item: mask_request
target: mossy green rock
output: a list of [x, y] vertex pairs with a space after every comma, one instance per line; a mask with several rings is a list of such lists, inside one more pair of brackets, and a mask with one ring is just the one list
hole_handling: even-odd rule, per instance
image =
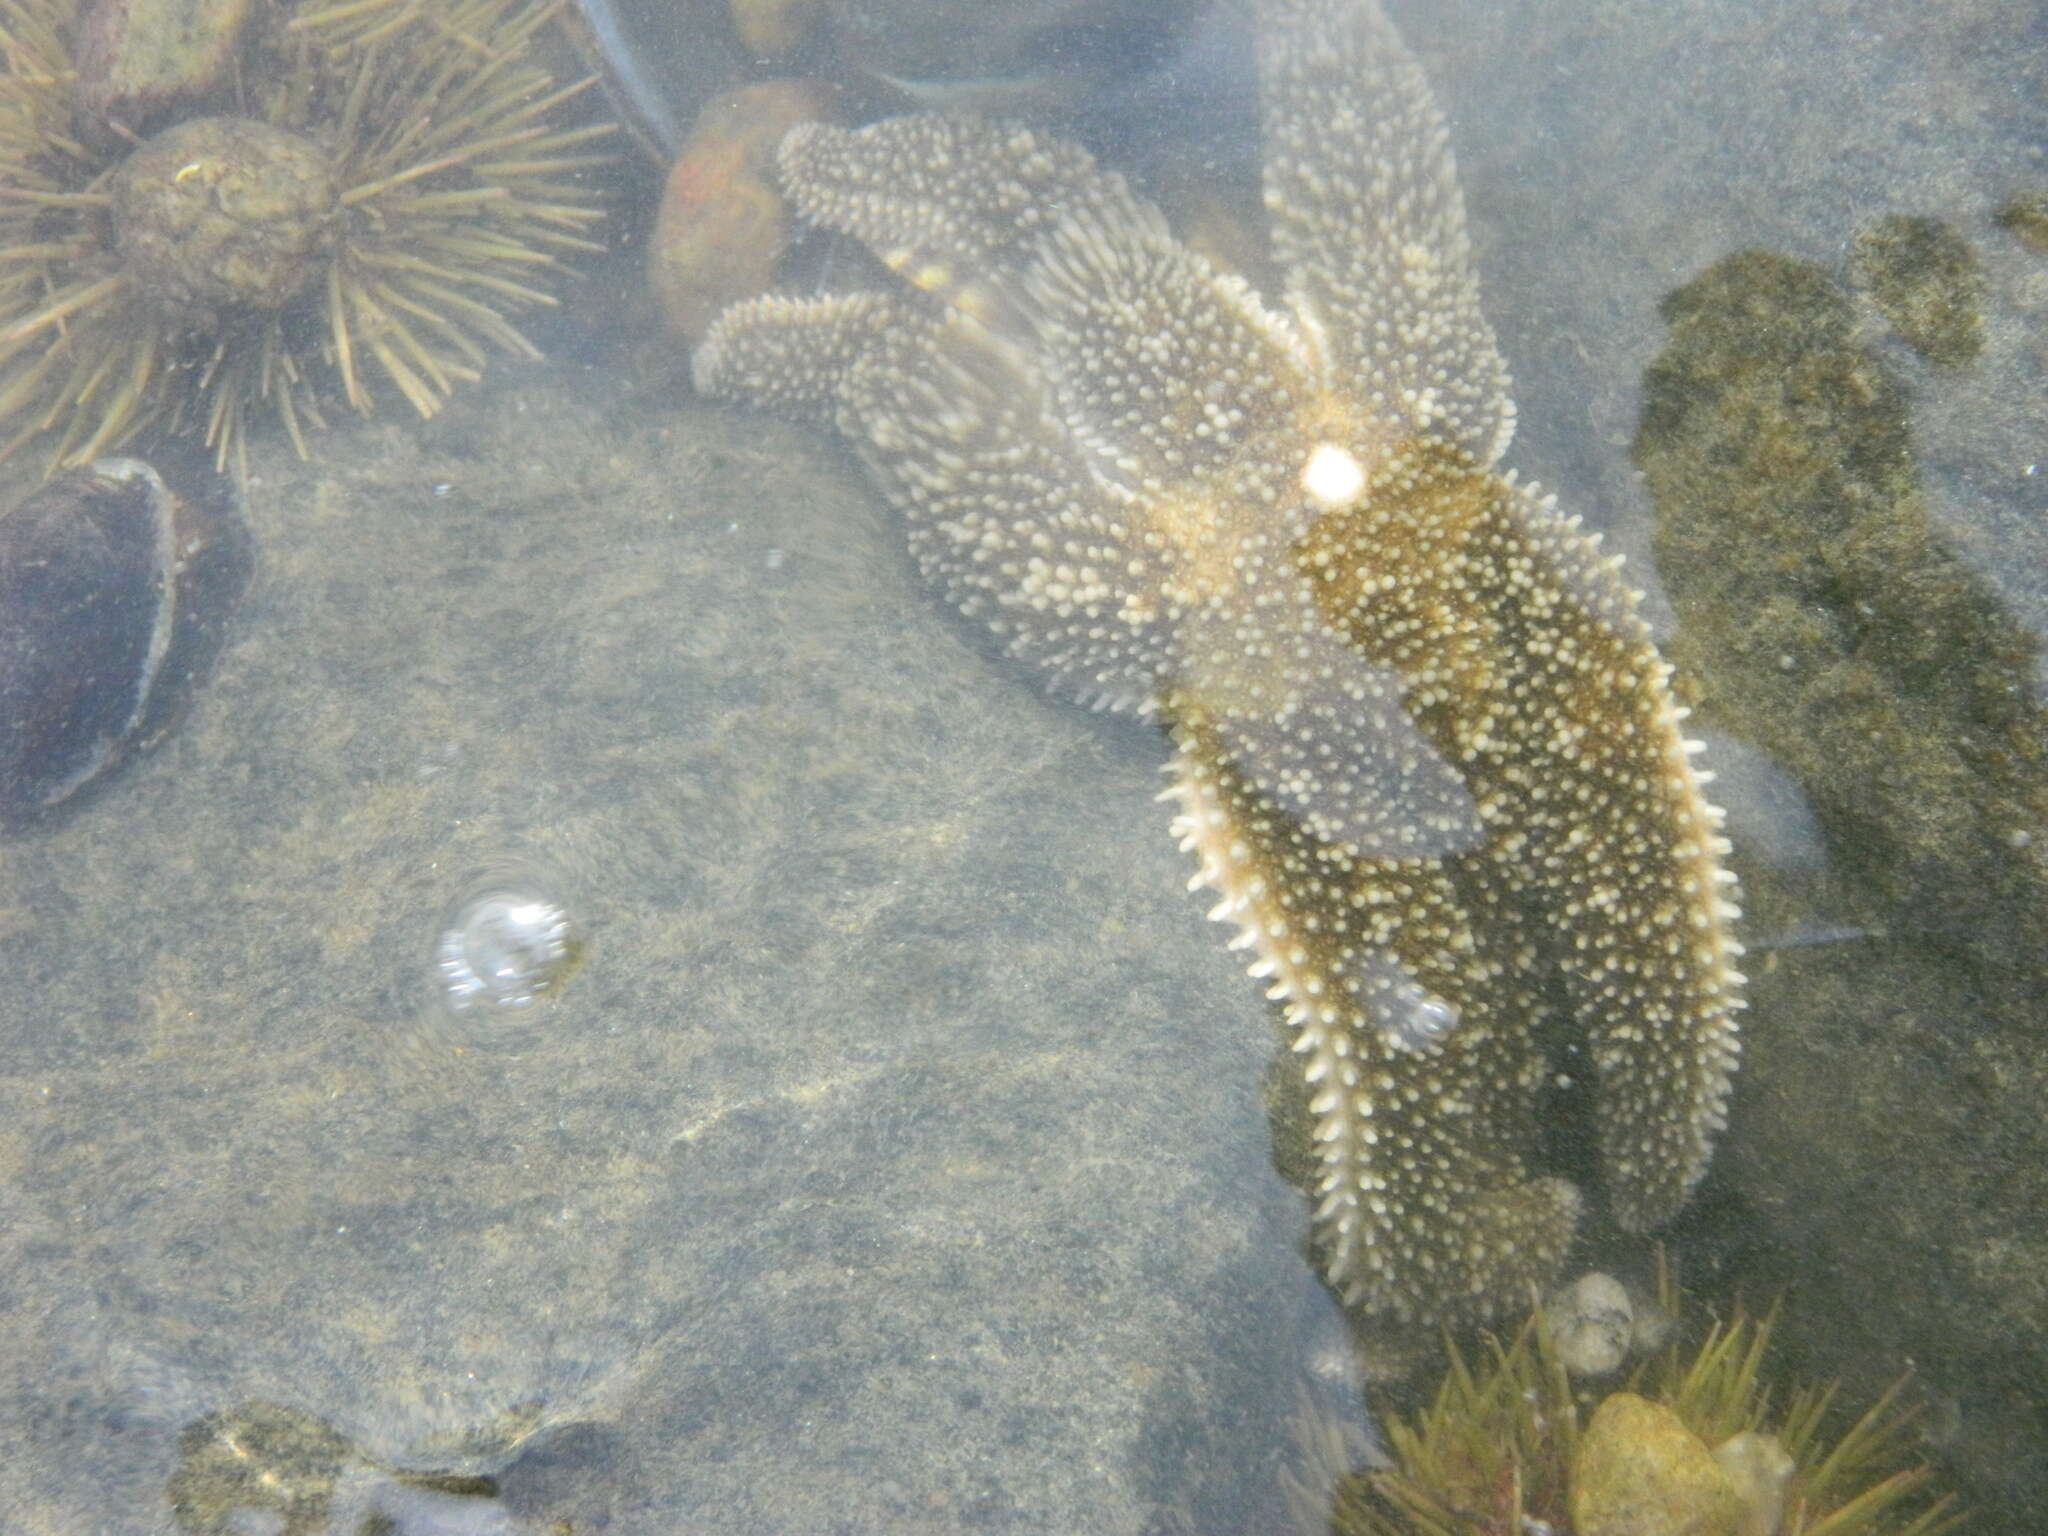
[[2034, 251], [2048, 252], [2048, 194], [2033, 192], [2014, 197], [2000, 207], [1996, 215], [1997, 224], [2015, 235]]
[[1732, 1479], [1704, 1444], [1669, 1407], [1623, 1391], [1601, 1401], [1581, 1438], [1572, 1468], [1569, 1505], [1574, 1536], [1742, 1536], [1748, 1511]]
[[1725, 256], [1663, 301], [1671, 336], [1647, 372], [1635, 456], [1655, 505], [1657, 561], [1680, 622], [1668, 651], [1694, 691], [1701, 725], [1756, 745], [1796, 780], [1824, 834], [1825, 890], [1799, 892], [1800, 874], [1735, 828], [1753, 976], [1741, 1100], [1719, 1167], [1770, 1236], [1748, 1283], [1797, 1290], [1787, 1342], [1868, 1395], [1912, 1361], [1929, 1393], [1952, 1398], [1975, 1433], [1951, 1449], [1988, 1510], [2034, 1502], [2044, 1446], [2038, 1387], [2048, 1369], [2048, 1312], [2039, 1234], [2048, 1209], [2048, 719], [2037, 681], [2038, 640], [1988, 577], [1916, 464], [1911, 398], [1880, 351], [1858, 340], [1850, 292], [1821, 265], [1754, 249]]
[[1982, 349], [1986, 282], [1974, 248], [1957, 230], [1940, 220], [1923, 216], [1890, 215], [1859, 231], [1852, 252], [1852, 270], [1859, 285], [1868, 291], [1894, 332], [1917, 352], [1939, 366], [1956, 367], [1975, 359]]
[[1855, 341], [1849, 296], [1823, 268], [1766, 251], [1744, 251], [1722, 259], [1663, 303], [1671, 340], [1648, 371], [1635, 454], [1657, 508], [1657, 563], [1683, 619], [1671, 653], [1700, 688], [1706, 720], [1761, 747], [1802, 784], [1826, 833], [1842, 879], [1893, 932], [1908, 927], [2003, 975], [2025, 974], [2028, 1003], [2048, 984], [2048, 863], [2048, 719], [2032, 686], [2036, 642], [1953, 550], [1928, 508], [1912, 456], [1907, 403], [1898, 380], [1875, 353]]

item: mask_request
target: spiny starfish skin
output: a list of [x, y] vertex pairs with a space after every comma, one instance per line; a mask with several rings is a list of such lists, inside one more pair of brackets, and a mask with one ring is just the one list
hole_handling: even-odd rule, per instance
[[930, 115], [790, 133], [778, 157], [786, 192], [804, 217], [861, 240], [904, 279], [899, 292], [752, 300], [723, 316], [696, 359], [701, 388], [834, 425], [905, 519], [919, 566], [954, 601], [1076, 696], [1158, 714], [1171, 732], [1175, 829], [1292, 1025], [1320, 1163], [1316, 1244], [1330, 1282], [1363, 1312], [1421, 1321], [1478, 1320], [1518, 1304], [1562, 1264], [1582, 1203], [1572, 1184], [1531, 1171], [1538, 1100], [1561, 1027], [1594, 1071], [1603, 1183], [1616, 1219], [1638, 1229], [1672, 1215], [1704, 1172], [1734, 1067], [1740, 983], [1719, 813], [1704, 801], [1663, 664], [1612, 561], [1546, 500], [1494, 468], [1513, 428], [1506, 373], [1479, 308], [1445, 130], [1417, 65], [1366, 0], [1264, 0], [1257, 6], [1270, 242], [1288, 283], [1280, 309], [1177, 242], [1162, 216], [1078, 148], [1011, 125]]

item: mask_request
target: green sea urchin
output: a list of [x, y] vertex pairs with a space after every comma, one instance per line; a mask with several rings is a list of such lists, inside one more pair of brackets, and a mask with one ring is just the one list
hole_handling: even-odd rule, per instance
[[555, 301], [542, 285], [569, 253], [599, 249], [586, 233], [602, 213], [582, 174], [608, 157], [588, 147], [609, 125], [561, 126], [555, 110], [591, 82], [559, 83], [537, 59], [532, 41], [563, 0], [361, 0], [268, 17], [246, 41], [231, 99], [138, 141], [115, 127], [109, 151], [74, 129], [79, 84], [72, 47], [78, 0], [0, 0], [0, 457], [37, 443], [53, 468], [88, 461], [152, 427], [202, 435], [222, 465], [241, 454], [250, 410], [267, 404], [300, 452], [334, 400], [368, 415], [382, 384], [431, 417], [458, 383], [478, 379], [490, 348], [519, 357], [539, 354], [508, 316]]
[[[1571, 1380], [1539, 1315], [1508, 1340], [1490, 1338], [1482, 1360], [1453, 1347], [1443, 1383], [1426, 1408], [1387, 1422], [1388, 1455], [1377, 1469], [1334, 1476], [1327, 1502], [1298, 1484], [1289, 1490], [1302, 1526], [1349, 1536], [1522, 1536], [1536, 1530], [1580, 1535], [1617, 1529], [1765, 1533], [1769, 1536], [1936, 1536], [1960, 1523], [1960, 1514], [1914, 1449], [1911, 1410], [1899, 1407], [1903, 1380], [1852, 1421], [1839, 1413], [1834, 1388], [1780, 1387], [1765, 1368], [1775, 1314], [1759, 1318], [1739, 1308], [1692, 1343], [1674, 1342], [1609, 1390], [1588, 1388]], [[1326, 1474], [1341, 1471], [1344, 1454], [1315, 1419], [1303, 1418], [1303, 1440]], [[1658, 1304], [1668, 1317], [1678, 1314], [1678, 1294], [1667, 1273], [1660, 1276]]]

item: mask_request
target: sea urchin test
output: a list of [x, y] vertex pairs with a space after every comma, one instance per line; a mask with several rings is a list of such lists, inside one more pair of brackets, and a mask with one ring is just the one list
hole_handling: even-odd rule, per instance
[[[336, 405], [366, 415], [396, 397], [430, 417], [495, 354], [538, 357], [514, 317], [554, 302], [552, 282], [573, 255], [602, 249], [586, 235], [601, 217], [596, 185], [583, 174], [608, 158], [590, 147], [610, 126], [561, 122], [561, 106], [590, 82], [558, 84], [540, 34], [557, 8], [550, 0], [468, 0], [463, 4], [223, 7], [204, 20], [173, 0], [0, 0], [0, 458], [33, 442], [51, 467], [86, 462], [154, 428], [199, 436], [222, 466], [243, 461], [251, 417], [273, 415], [299, 453]], [[110, 30], [146, 60], [168, 48], [169, 98], [126, 90], [154, 73], [142, 63], [95, 75]], [[184, 41], [233, 76], [233, 88], [216, 91], [172, 67]], [[236, 116], [191, 114], [216, 97], [231, 97]], [[108, 91], [124, 104], [102, 121]]]

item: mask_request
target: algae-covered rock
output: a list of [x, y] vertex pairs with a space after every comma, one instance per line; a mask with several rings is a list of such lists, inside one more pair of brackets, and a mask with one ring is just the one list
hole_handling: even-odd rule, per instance
[[[1153, 819], [1154, 738], [1063, 714], [960, 639], [919, 591], [880, 508], [795, 434], [658, 399], [620, 402], [612, 378], [564, 368], [455, 406], [428, 437], [338, 420], [318, 465], [255, 440], [249, 516], [264, 559], [206, 691], [180, 729], [87, 811], [0, 846], [0, 1360], [0, 1531], [42, 1533], [386, 1533], [1137, 1530], [1168, 1462], [1260, 1516], [1294, 1383], [1279, 1336], [1329, 1311], [1293, 1249], [1300, 1201], [1265, 1171], [1244, 978], [1185, 899], [1180, 856]], [[517, 1011], [441, 1008], [437, 941], [484, 878], [532, 872], [588, 939], [573, 980]], [[1133, 1054], [1174, 1064], [1125, 1103]]]
[[1974, 360], [1982, 348], [1985, 280], [1973, 247], [1959, 232], [1943, 221], [1926, 216], [1890, 215], [1859, 231], [1852, 252], [1852, 271], [1860, 287], [1865, 288], [1900, 338], [1930, 361], [1948, 368]]
[[346, 1438], [313, 1415], [283, 1405], [258, 1401], [197, 1419], [180, 1434], [178, 1466], [166, 1484], [166, 1499], [181, 1536], [196, 1536], [241, 1528], [231, 1522], [265, 1521], [282, 1536], [314, 1536], [327, 1528], [334, 1487], [353, 1452]]
[[160, 126], [175, 112], [193, 108], [224, 89], [233, 74], [236, 54], [253, 8], [249, 0], [87, 0], [79, 6], [75, 25], [78, 39], [76, 126], [97, 145], [134, 140]]
[[[1635, 456], [1655, 505], [1657, 561], [1680, 621], [1669, 650], [1696, 690], [1700, 723], [1760, 747], [1799, 783], [1823, 831], [1828, 865], [1821, 905], [1796, 906], [1767, 849], [1737, 842], [1752, 941], [1760, 941], [1738, 1122], [1723, 1168], [1763, 1233], [1755, 1281], [1797, 1285], [1803, 1303], [1792, 1330], [1807, 1357], [1856, 1375], [1863, 1388], [1912, 1362], [1928, 1390], [1951, 1397], [1965, 1431], [1956, 1444], [1987, 1504], [2026, 1508], [2048, 1463], [2038, 1384], [2048, 1376], [2048, 1268], [2032, 1242], [2048, 1219], [2048, 722], [2040, 699], [2036, 640], [1952, 540], [1916, 465], [1909, 393], [1878, 352], [1857, 340], [1851, 296], [1828, 269], [1767, 251], [1726, 256], [1663, 302], [1670, 340], [1647, 372]], [[1801, 932], [1853, 936], [1805, 944]]]
[[1624, 1391], [1602, 1400], [1581, 1438], [1573, 1465], [1570, 1506], [1575, 1536], [1743, 1536], [1746, 1510], [1735, 1483], [1706, 1446], [1670, 1407]]
[[1853, 310], [1846, 292], [1819, 266], [1759, 250], [1728, 256], [1664, 302], [1671, 340], [1649, 369], [1635, 454], [1657, 508], [1656, 559], [1683, 622], [1671, 648], [1713, 722], [1765, 749], [1805, 787], [1843, 877], [1893, 932], [1908, 928], [2002, 970], [2048, 980], [2048, 721], [2032, 687], [2036, 640], [2008, 616], [1987, 583], [1956, 556], [1929, 511], [1912, 456], [1906, 399], [1895, 375], [1853, 336]]
[[1997, 222], [2034, 250], [2048, 252], [2048, 193], [2035, 192], [2015, 196], [2001, 206], [1996, 213]]

